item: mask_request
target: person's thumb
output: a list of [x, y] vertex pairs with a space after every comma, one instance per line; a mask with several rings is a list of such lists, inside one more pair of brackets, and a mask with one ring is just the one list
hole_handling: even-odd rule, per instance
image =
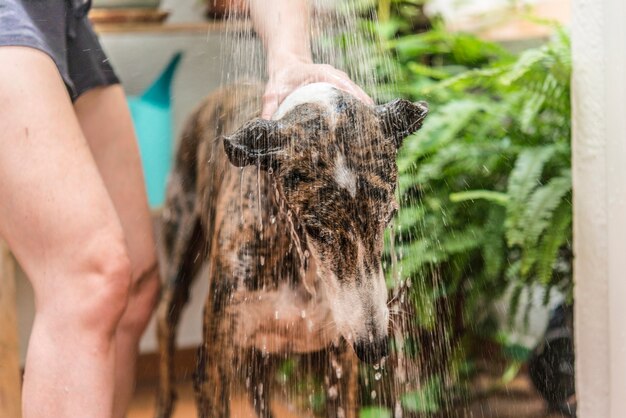
[[261, 115], [261, 118], [269, 120], [277, 110], [279, 105], [279, 99], [278, 95], [272, 94], [266, 94], [263, 98], [263, 103]]

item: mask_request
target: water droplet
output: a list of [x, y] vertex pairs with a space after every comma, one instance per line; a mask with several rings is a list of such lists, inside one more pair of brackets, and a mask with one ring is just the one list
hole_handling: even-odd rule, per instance
[[271, 224], [275, 224], [276, 220], [276, 217], [275, 216], [271, 216], [270, 218], [270, 222]]
[[260, 265], [263, 266], [265, 265], [265, 258], [264, 256], [260, 256], [259, 261], [260, 261]]
[[372, 390], [371, 395], [370, 393], [371, 399], [375, 399], [377, 395], [376, 391], [374, 390]]
[[401, 402], [397, 400], [394, 409], [394, 418], [402, 418], [402, 409]]
[[379, 381], [381, 379], [382, 375], [380, 372], [376, 372], [374, 376], [376, 381]]

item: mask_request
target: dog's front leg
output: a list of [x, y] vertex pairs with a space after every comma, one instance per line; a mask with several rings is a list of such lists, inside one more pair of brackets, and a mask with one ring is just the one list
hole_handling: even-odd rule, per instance
[[164, 288], [157, 312], [157, 326], [160, 356], [160, 370], [159, 389], [156, 412], [156, 418], [170, 418], [176, 397], [174, 367], [175, 339], [181, 313], [189, 298], [189, 290], [193, 280], [205, 259], [205, 249], [206, 243], [199, 220], [186, 215], [180, 221], [184, 224], [178, 230], [174, 240], [168, 246], [172, 248], [167, 256], [169, 261]]
[[330, 363], [328, 368], [326, 402], [327, 418], [356, 418], [358, 413], [358, 360], [350, 346], [345, 341], [341, 341], [338, 347], [331, 347], [329, 350], [329, 357]]
[[273, 418], [271, 410], [272, 383], [275, 370], [273, 366], [272, 359], [268, 355], [264, 355], [260, 350], [253, 348], [249, 350], [245, 360], [245, 372], [246, 387], [249, 398], [254, 408], [258, 418]]
[[194, 382], [198, 413], [199, 418], [230, 418], [230, 391], [235, 369], [235, 350], [232, 337], [233, 318], [226, 313], [230, 290], [227, 280], [219, 274], [220, 268], [212, 265], [211, 281], [205, 307], [203, 325], [203, 342], [199, 350]]

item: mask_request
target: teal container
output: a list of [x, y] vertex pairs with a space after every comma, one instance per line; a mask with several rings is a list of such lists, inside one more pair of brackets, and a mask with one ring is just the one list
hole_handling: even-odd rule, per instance
[[173, 153], [173, 136], [171, 98], [171, 89], [173, 77], [182, 55], [181, 53], [177, 53], [154, 83], [141, 96], [129, 97], [128, 101], [139, 145], [149, 203], [152, 208], [158, 208], [164, 204], [167, 179], [172, 165]]

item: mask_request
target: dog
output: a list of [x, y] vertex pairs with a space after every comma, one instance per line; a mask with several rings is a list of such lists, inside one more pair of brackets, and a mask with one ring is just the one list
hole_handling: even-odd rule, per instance
[[237, 376], [245, 379], [254, 386], [249, 395], [259, 417], [271, 417], [269, 398], [271, 379], [258, 374], [265, 356], [282, 353], [308, 353], [330, 349], [333, 368], [326, 385], [337, 389], [328, 395], [328, 416], [356, 417], [357, 364], [353, 352], [361, 360], [372, 364], [387, 355], [389, 311], [387, 305], [387, 290], [381, 262], [385, 229], [397, 211], [395, 193], [397, 182], [396, 156], [404, 138], [420, 129], [428, 110], [426, 104], [399, 100], [381, 106], [370, 106], [326, 83], [314, 83], [298, 89], [286, 98], [271, 120], [254, 119], [261, 105], [262, 86], [250, 84], [227, 87], [208, 97], [191, 117], [182, 136], [170, 180], [163, 215], [162, 245], [166, 262], [166, 283], [158, 311], [158, 327], [161, 356], [158, 418], [170, 417], [175, 397], [173, 369], [174, 340], [181, 312], [189, 297], [190, 284], [205, 261], [209, 269], [209, 287], [203, 321], [204, 341], [198, 352], [198, 364], [194, 379], [199, 417], [230, 417], [229, 401]]

